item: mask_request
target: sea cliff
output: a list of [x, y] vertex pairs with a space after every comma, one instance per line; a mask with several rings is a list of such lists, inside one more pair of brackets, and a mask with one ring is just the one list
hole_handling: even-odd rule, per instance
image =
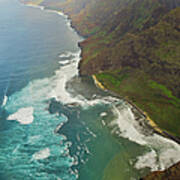
[[[70, 0], [66, 1], [62, 0], [45, 0], [41, 1], [33, 0], [20, 0], [26, 3], [30, 2], [56, 10], [60, 10], [69, 15], [72, 20], [72, 25], [80, 34], [87, 38], [79, 44], [82, 49], [82, 59], [79, 65], [80, 76], [87, 76], [92, 75], [96, 83], [100, 88], [109, 90], [125, 98], [128, 102], [132, 104], [144, 114], [149, 123], [157, 132], [178, 142], [179, 142], [180, 132], [180, 51], [180, 2], [177, 0], [124, 0], [114, 0], [116, 1], [103, 0], [103, 4], [101, 0]], [[177, 163], [176, 167], [180, 167]], [[161, 174], [161, 172], [156, 173]]]

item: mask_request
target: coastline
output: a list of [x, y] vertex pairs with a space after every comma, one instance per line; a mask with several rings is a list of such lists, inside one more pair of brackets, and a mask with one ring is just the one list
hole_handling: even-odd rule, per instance
[[122, 99], [132, 106], [135, 109], [145, 118], [147, 125], [148, 125], [153, 129], [154, 133], [156, 133], [164, 137], [172, 140], [179, 144], [180, 144], [180, 140], [179, 138], [172, 135], [158, 127], [158, 125], [150, 118], [148, 114], [138, 107], [127, 98], [126, 97], [122, 97], [119, 95], [111, 91], [104, 87], [104, 85], [97, 79], [96, 75], [92, 75], [92, 77], [96, 86], [101, 89], [107, 92], [107, 91], [111, 94], [116, 96]]
[[[122, 97], [119, 95], [111, 91], [104, 87], [104, 85], [97, 79], [96, 75], [92, 75], [92, 77], [96, 86], [104, 91], [108, 92], [114, 96], [115, 96], [122, 99], [132, 106], [135, 109], [144, 117], [146, 122], [153, 130], [153, 132], [158, 134], [164, 137], [172, 140], [179, 144], [180, 144], [180, 139], [177, 138], [160, 129], [154, 121], [150, 118], [146, 112], [144, 112], [138, 107], [128, 99], [126, 97]], [[80, 34], [81, 33], [77, 31], [75, 27], [73, 27], [71, 23], [71, 19], [61, 11], [50, 10], [48, 11], [53, 11], [53, 12], [63, 16], [68, 20], [67, 24], [74, 30], [76, 31], [78, 35], [79, 35], [83, 38]], [[41, 8], [39, 9], [44, 10], [45, 8], [44, 6], [40, 6], [37, 4], [33, 4], [29, 6], [31, 6]], [[82, 53], [82, 49], [78, 42], [78, 46], [80, 47]], [[81, 61], [80, 59], [79, 64]], [[24, 4], [27, 5], [29, 4]]]
[[[147, 124], [149, 124], [155, 132], [159, 134], [180, 144], [180, 138], [172, 135], [165, 131], [159, 128], [157, 124], [150, 118], [148, 114], [138, 107], [133, 103], [126, 97], [123, 97], [116, 93], [111, 91], [108, 89], [106, 89], [102, 83], [98, 81], [97, 77], [94, 75], [92, 75], [92, 79], [93, 78], [96, 85], [96, 86], [105, 91], [107, 91], [113, 95], [122, 99], [123, 99], [134, 107], [140, 114], [144, 116], [147, 121]], [[77, 28], [72, 25], [72, 21], [68, 15], [64, 14], [63, 9], [62, 11], [58, 10], [56, 10], [46, 9], [52, 12], [54, 12], [65, 17], [68, 21], [67, 23], [72, 29], [76, 31], [77, 34], [83, 38], [81, 34], [82, 33], [78, 31]], [[40, 0], [37, 2], [26, 3], [22, 0], [20, 0], [21, 3], [28, 6], [31, 6], [39, 8], [42, 10], [44, 10], [46, 7], [40, 5], [42, 1]], [[81, 50], [81, 53], [80, 57], [82, 54], [82, 48], [80, 43], [79, 41], [78, 46], [79, 46]], [[80, 59], [79, 64], [83, 61], [81, 60]], [[78, 69], [79, 71], [79, 66]]]

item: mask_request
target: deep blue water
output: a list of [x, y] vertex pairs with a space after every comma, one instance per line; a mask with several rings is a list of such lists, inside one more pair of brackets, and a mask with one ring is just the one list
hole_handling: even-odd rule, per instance
[[65, 51], [77, 51], [77, 42], [79, 38], [77, 34], [72, 32], [66, 25], [64, 18], [54, 13], [45, 13], [35, 8], [26, 7], [13, 0], [1, 0], [0, 13], [0, 57], [0, 65], [1, 69], [0, 73], [0, 101], [2, 102], [3, 97], [6, 92], [8, 96], [23, 87], [29, 82], [33, 79], [37, 78], [41, 78], [53, 75], [54, 70], [58, 68], [58, 53], [60, 54]]
[[[54, 130], [59, 123], [67, 122], [67, 118], [64, 114], [63, 116], [53, 115], [48, 112], [48, 94], [52, 87], [47, 85], [50, 81], [47, 79], [55, 74], [55, 70], [59, 68], [59, 55], [67, 51], [74, 52], [80, 51], [76, 43], [80, 40], [80, 37], [67, 26], [65, 18], [49, 11], [45, 13], [36, 8], [26, 7], [17, 1], [6, 0], [0, 2], [0, 91], [0, 103], [5, 103], [5, 97], [8, 97], [7, 104], [1, 105], [0, 130], [0, 175], [1, 179], [57, 179], [58, 176], [64, 179], [76, 179], [76, 174], [70, 169], [75, 161], [66, 150], [70, 144], [64, 135], [55, 135]], [[22, 116], [26, 119], [24, 122], [10, 121], [6, 120], [9, 115], [19, 111], [18, 117], [14, 120], [22, 120]], [[45, 153], [44, 157], [37, 158], [38, 152]], [[49, 164], [46, 158], [51, 154], [51, 161]], [[25, 122], [29, 118], [35, 123]], [[54, 157], [60, 155], [57, 159]], [[44, 161], [40, 159], [45, 159]]]
[[[77, 43], [83, 39], [70, 27], [67, 18], [55, 12], [25, 6], [21, 4], [16, 0], [0, 0], [0, 115], [0, 180], [73, 180], [77, 179], [84, 180], [110, 180], [112, 175], [120, 172], [118, 175], [119, 180], [138, 178], [148, 172], [150, 168], [155, 169], [162, 169], [178, 159], [176, 155], [180, 151], [178, 146], [156, 135], [151, 135], [145, 136], [140, 130], [130, 107], [123, 101], [112, 97], [96, 88], [91, 78], [87, 77], [83, 78], [78, 77], [78, 63], [80, 59], [80, 50]], [[169, 156], [169, 160], [164, 160], [161, 154]]]

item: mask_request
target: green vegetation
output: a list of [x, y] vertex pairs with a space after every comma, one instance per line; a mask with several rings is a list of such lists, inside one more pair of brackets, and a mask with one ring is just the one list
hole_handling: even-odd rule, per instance
[[128, 74], [115, 75], [111, 73], [106, 73], [96, 74], [97, 78], [101, 81], [106, 88], [123, 96], [129, 99], [144, 111], [147, 112], [151, 119], [152, 119], [163, 129], [174, 135], [178, 136], [180, 132], [180, 123], [179, 119], [180, 115], [180, 99], [172, 95], [172, 92], [163, 85], [151, 80], [147, 75], [142, 72], [132, 72]]
[[[69, 15], [72, 20], [72, 24], [81, 35], [88, 38], [79, 45], [83, 48], [82, 59], [80, 66], [80, 75], [89, 75], [96, 74], [98, 79], [109, 89], [124, 97], [129, 96], [127, 97], [144, 111], [163, 129], [176, 136], [180, 136], [180, 0], [132, 0], [73, 0], [44, 0], [40, 4], [50, 8], [63, 11]], [[34, 0], [23, 0], [26, 2], [31, 2]]]
[[[49, 8], [63, 11], [70, 16], [72, 20], [72, 24], [81, 35], [86, 37], [85, 41], [81, 42], [82, 54], [82, 59], [79, 66], [81, 75], [91, 75], [95, 74], [98, 80], [108, 89], [130, 100], [150, 116], [151, 119], [162, 129], [175, 136], [180, 137], [180, 0], [86, 0], [20, 0], [24, 2], [35, 2]], [[122, 175], [120, 170], [128, 167], [118, 153], [109, 163], [105, 169], [103, 180], [115, 180], [123, 179], [129, 175], [128, 172]], [[154, 179], [152, 180], [170, 178], [178, 179], [179, 175], [179, 169], [180, 165], [176, 166], [163, 173], [158, 172], [151, 176], [147, 176], [147, 180]]]

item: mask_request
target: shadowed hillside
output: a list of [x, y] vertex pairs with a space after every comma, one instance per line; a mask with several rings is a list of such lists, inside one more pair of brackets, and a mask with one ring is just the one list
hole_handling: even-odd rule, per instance
[[[108, 89], [126, 98], [142, 109], [162, 130], [174, 136], [180, 137], [180, 0], [20, 0], [24, 2], [31, 2], [42, 5], [48, 8], [63, 11], [72, 19], [72, 26], [82, 35], [87, 38], [80, 45], [82, 49], [82, 59], [79, 65], [80, 73], [83, 76], [96, 74], [97, 79]], [[155, 172], [144, 178], [150, 180], [179, 179], [179, 163], [163, 172]]]
[[88, 38], [80, 44], [83, 50], [81, 62], [79, 66], [81, 75], [90, 75], [95, 74], [99, 80], [103, 83], [105, 87], [117, 93], [122, 96], [126, 96], [130, 100], [137, 105], [144, 111], [164, 130], [176, 136], [180, 136], [180, 47], [180, 0], [112, 0], [114, 1], [104, 0], [44, 0], [40, 2], [35, 1], [49, 8], [63, 11], [69, 15], [72, 20], [72, 24], [81, 35]]

